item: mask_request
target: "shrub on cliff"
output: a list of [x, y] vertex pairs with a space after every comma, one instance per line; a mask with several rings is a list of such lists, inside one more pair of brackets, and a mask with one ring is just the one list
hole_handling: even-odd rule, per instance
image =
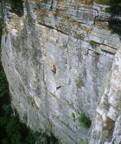
[[81, 113], [79, 117], [79, 125], [82, 127], [86, 128], [90, 128], [91, 124], [91, 120], [88, 118], [90, 117], [88, 117], [83, 113]]

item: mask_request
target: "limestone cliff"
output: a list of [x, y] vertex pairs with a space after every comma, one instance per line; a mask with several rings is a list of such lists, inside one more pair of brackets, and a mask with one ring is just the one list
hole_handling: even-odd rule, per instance
[[[10, 10], [9, 6], [6, 6], [5, 17], [5, 22], [6, 24], [2, 38], [2, 60], [9, 84], [12, 105], [14, 109], [16, 109], [22, 121], [35, 130], [43, 129], [45, 131], [52, 132], [59, 140], [63, 144], [121, 144], [121, 87], [120, 85], [121, 81], [121, 46], [120, 36], [112, 31], [109, 27], [109, 21], [111, 18], [111, 14], [104, 11], [109, 6], [100, 5], [91, 1], [87, 4], [77, 1], [53, 0], [49, 1], [31, 0], [27, 0], [23, 2], [23, 12]], [[90, 128], [80, 127], [79, 116], [83, 113], [92, 120]]]

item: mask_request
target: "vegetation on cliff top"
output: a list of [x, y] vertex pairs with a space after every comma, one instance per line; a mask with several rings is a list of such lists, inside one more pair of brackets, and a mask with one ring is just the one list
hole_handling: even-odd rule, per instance
[[111, 1], [112, 0], [94, 0], [94, 2], [101, 4], [109, 5]]
[[10, 7], [11, 7], [11, 10], [14, 14], [15, 12], [18, 16], [22, 17], [20, 16], [23, 16], [24, 11], [23, 13], [23, 1], [21, 0], [10, 0], [7, 2]]
[[119, 0], [74, 0], [80, 2], [87, 4], [90, 4], [94, 2], [99, 4], [108, 5], [115, 5], [119, 6], [121, 3], [121, 1]]

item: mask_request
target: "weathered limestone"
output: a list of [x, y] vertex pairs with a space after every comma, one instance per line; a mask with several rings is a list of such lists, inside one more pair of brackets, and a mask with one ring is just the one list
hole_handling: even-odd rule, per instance
[[[100, 105], [98, 107], [96, 111], [97, 111], [97, 115], [95, 121], [92, 132], [92, 136], [90, 140], [90, 144], [95, 143], [104, 142], [102, 143], [109, 144], [109, 143], [112, 144], [114, 143], [119, 144], [121, 141], [121, 118], [121, 107], [120, 103], [121, 103], [120, 89], [121, 77], [120, 78], [121, 70], [121, 49], [119, 49], [117, 53], [113, 62], [111, 72], [109, 75], [108, 82], [103, 95], [101, 99]], [[96, 132], [96, 137], [98, 137], [99, 138], [95, 139], [95, 134]], [[100, 117], [100, 121], [99, 119]]]
[[[6, 27], [2, 39], [2, 60], [9, 84], [11, 96], [12, 105], [17, 111], [20, 117], [20, 119], [33, 129], [36, 130], [42, 129], [53, 133], [59, 139], [61, 144], [75, 144], [86, 143], [95, 144], [112, 143], [117, 140], [117, 144], [120, 140], [120, 118], [120, 62], [120, 39], [118, 35], [111, 32], [107, 27], [101, 28], [95, 23], [95, 18], [108, 20], [111, 15], [104, 12], [104, 7], [96, 4], [86, 5], [74, 2], [64, 2], [54, 1], [52, 6], [52, 1], [44, 3], [31, 0], [31, 1], [24, 3], [24, 14], [21, 18], [14, 14], [9, 12], [9, 17], [6, 16]], [[90, 130], [79, 126], [79, 117], [82, 112], [91, 119], [92, 123]], [[75, 118], [71, 117], [74, 113]]]

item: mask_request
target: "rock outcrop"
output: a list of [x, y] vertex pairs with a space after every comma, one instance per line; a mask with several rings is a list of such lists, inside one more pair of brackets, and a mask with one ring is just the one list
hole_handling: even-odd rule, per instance
[[[60, 143], [65, 144], [121, 144], [121, 87], [120, 85], [121, 81], [121, 45], [120, 36], [109, 29], [108, 22], [111, 18], [111, 14], [105, 12], [106, 6], [101, 5], [94, 3], [85, 4], [78, 1], [67, 1], [53, 0], [49, 1], [29, 0], [24, 1], [24, 14], [18, 15], [6, 7], [5, 20], [6, 24], [2, 38], [2, 61], [9, 84], [12, 105], [14, 110], [16, 109], [22, 121], [24, 122], [30, 127], [36, 131], [40, 129], [52, 133], [59, 139]], [[92, 121], [90, 128], [80, 127], [80, 123], [79, 118], [82, 112]]]

